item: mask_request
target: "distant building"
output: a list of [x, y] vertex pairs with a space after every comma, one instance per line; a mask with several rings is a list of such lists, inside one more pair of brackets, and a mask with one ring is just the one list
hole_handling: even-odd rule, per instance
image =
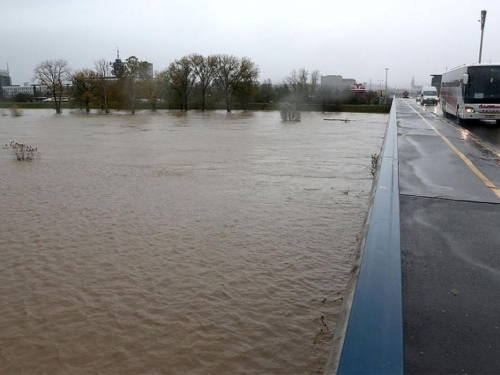
[[12, 82], [11, 81], [9, 70], [8, 69], [6, 70], [0, 70], [0, 87], [6, 86], [10, 86]]
[[431, 80], [431, 86], [435, 86], [438, 92], [438, 95], [440, 95], [441, 86], [442, 76], [441, 74], [431, 74], [432, 79]]
[[341, 91], [342, 90], [347, 88], [349, 90], [350, 86], [356, 84], [356, 80], [351, 78], [345, 78], [345, 79], [340, 75], [328, 75], [324, 76], [321, 76], [321, 86], [324, 88], [336, 89]]
[[18, 94], [27, 94], [32, 96], [35, 95], [35, 90], [33, 86], [8, 85], [10, 86], [2, 86], [2, 93], [4, 98], [10, 98], [14, 97]]
[[[109, 64], [112, 66], [112, 72], [111, 70], [112, 75], [116, 77], [120, 76], [120, 74], [123, 74], [122, 68], [123, 68], [125, 64], [120, 58], [119, 54], [119, 50], [117, 48], [117, 57], [114, 62]], [[144, 78], [147, 75], [153, 76], [154, 73], [153, 68], [153, 64], [151, 63], [146, 62], [146, 65], [145, 69], [141, 70], [139, 73], [140, 78]]]
[[147, 67], [144, 73], [150, 76], [153, 76], [154, 72], [153, 71], [153, 64], [148, 62], [147, 63], [146, 62], [147, 66]]
[[422, 89], [423, 85], [417, 85], [416, 86], [414, 77], [412, 77], [411, 84], [411, 90], [412, 90], [420, 91]]
[[41, 96], [45, 95], [47, 90], [46, 86], [35, 85], [28, 83], [24, 83], [24, 86], [16, 85], [2, 86], [1, 88], [2, 94], [4, 98], [12, 98], [19, 94], [25, 94], [29, 95], [33, 97], [38, 95]]

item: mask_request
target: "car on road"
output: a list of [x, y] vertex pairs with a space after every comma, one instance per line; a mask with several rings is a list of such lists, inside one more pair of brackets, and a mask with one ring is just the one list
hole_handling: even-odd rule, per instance
[[420, 104], [423, 105], [437, 105], [439, 101], [438, 93], [436, 87], [432, 86], [423, 86], [420, 96]]

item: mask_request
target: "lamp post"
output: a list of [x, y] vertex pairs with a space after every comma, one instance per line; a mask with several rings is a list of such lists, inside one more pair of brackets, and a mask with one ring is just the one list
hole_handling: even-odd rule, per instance
[[482, 10], [481, 13], [481, 20], [480, 18], [481, 26], [481, 37], [480, 44], [479, 59], [479, 63], [481, 63], [482, 52], [483, 40], [484, 29], [486, 18], [487, 11], [486, 10]]
[[384, 80], [378, 80], [379, 84], [379, 87], [380, 101], [382, 97], [382, 82], [384, 82]]
[[385, 89], [384, 104], [388, 103], [387, 102], [387, 81], [388, 69], [390, 68], [385, 68], [386, 72], [385, 87]]

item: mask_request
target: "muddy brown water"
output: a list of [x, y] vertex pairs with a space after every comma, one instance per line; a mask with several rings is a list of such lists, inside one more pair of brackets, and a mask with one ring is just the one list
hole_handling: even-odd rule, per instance
[[[3, 149], [0, 154], [0, 374], [39, 373], [116, 374], [161, 373], [192, 374], [300, 374], [321, 372], [327, 357], [356, 242], [367, 207], [372, 181], [370, 172], [371, 155], [380, 152], [387, 121], [387, 115], [303, 113], [301, 123], [281, 123], [278, 112], [190, 112], [186, 115], [178, 112], [100, 115], [67, 111], [58, 117], [50, 110], [25, 110], [23, 117], [0, 116], [0, 144], [14, 140], [38, 147], [42, 158], [30, 163], [17, 161]], [[351, 122], [328, 121], [324, 118], [349, 118]]]

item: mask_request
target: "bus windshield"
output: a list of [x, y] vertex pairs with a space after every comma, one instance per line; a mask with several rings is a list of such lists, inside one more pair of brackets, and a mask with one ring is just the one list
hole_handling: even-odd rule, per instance
[[437, 91], [424, 91], [423, 94], [425, 96], [437, 96]]
[[470, 67], [468, 71], [469, 77], [469, 81], [466, 87], [465, 94], [465, 101], [469, 103], [500, 103], [500, 66], [482, 66], [480, 67]]

